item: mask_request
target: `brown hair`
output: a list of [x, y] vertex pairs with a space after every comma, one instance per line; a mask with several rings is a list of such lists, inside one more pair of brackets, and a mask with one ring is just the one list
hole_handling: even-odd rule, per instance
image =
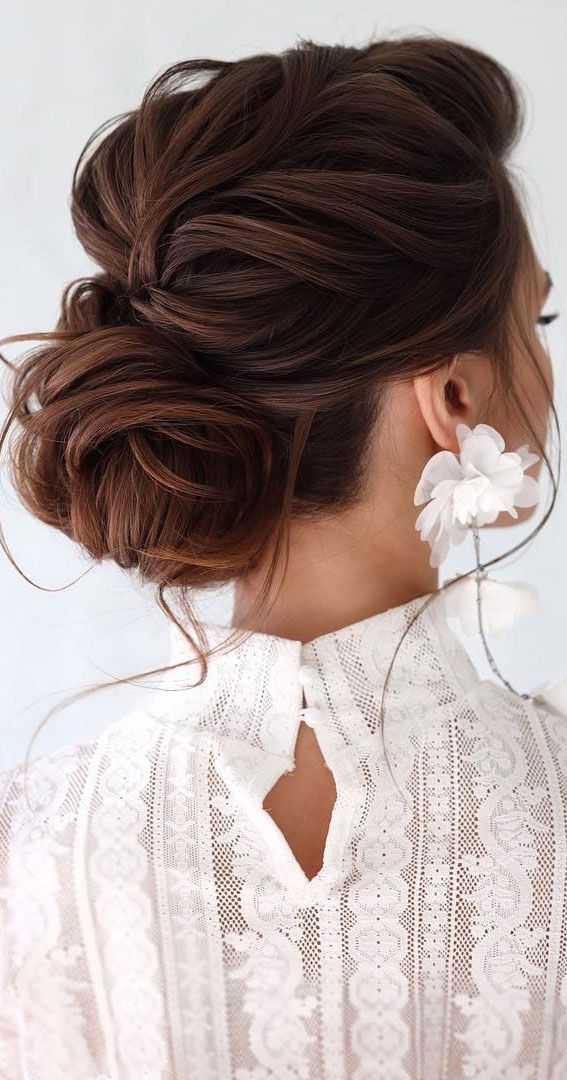
[[[362, 47], [318, 44], [306, 39], [279, 54], [264, 53], [233, 60], [192, 59], [171, 65], [150, 84], [139, 107], [118, 117], [118, 123], [95, 145], [98, 128], [81, 153], [72, 181], [71, 214], [79, 241], [101, 271], [66, 285], [55, 331], [5, 337], [1, 343], [38, 338], [42, 342], [14, 365], [10, 409], [0, 448], [14, 419], [21, 427], [10, 457], [11, 477], [22, 502], [36, 517], [74, 539], [96, 562], [109, 558], [156, 586], [158, 604], [196, 649], [203, 681], [211, 651], [190, 603], [191, 590], [216, 587], [245, 575], [271, 547], [274, 555], [255, 609], [264, 607], [282, 551], [287, 561], [291, 516], [335, 514], [358, 501], [366, 474], [365, 450], [390, 382], [440, 367], [460, 351], [489, 348], [494, 357], [495, 391], [505, 396], [532, 426], [514, 387], [511, 329], [516, 281], [534, 260], [518, 183], [506, 160], [523, 127], [522, 100], [513, 76], [493, 58], [476, 48], [433, 34], [374, 40]], [[163, 594], [168, 587], [178, 599], [197, 640], [178, 621]], [[252, 632], [236, 629], [222, 649]], [[111, 684], [166, 670], [163, 666]]]

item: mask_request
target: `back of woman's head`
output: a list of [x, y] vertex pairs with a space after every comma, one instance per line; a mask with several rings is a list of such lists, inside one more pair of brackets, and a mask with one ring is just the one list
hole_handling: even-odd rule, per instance
[[11, 417], [22, 427], [12, 453], [12, 482], [32, 514], [75, 540], [97, 561], [109, 558], [158, 586], [161, 606], [165, 586], [179, 593], [236, 580], [273, 549], [275, 566], [292, 516], [335, 514], [357, 502], [365, 482], [366, 449], [391, 381], [438, 367], [459, 351], [491, 347], [500, 389], [512, 388], [506, 329], [518, 275], [531, 258], [528, 232], [506, 158], [521, 132], [522, 106], [513, 78], [499, 63], [474, 47], [424, 35], [372, 42], [364, 47], [302, 43], [279, 54], [260, 54], [233, 61], [196, 59], [172, 65], [148, 88], [140, 107], [124, 115], [97, 143], [97, 130], [78, 159], [70, 208], [78, 239], [101, 270], [65, 287], [57, 327], [14, 370]]

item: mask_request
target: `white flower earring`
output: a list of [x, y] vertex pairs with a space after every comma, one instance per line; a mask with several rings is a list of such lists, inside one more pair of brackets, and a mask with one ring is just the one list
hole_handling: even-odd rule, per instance
[[[502, 511], [518, 518], [516, 507], [532, 507], [539, 501], [539, 485], [535, 478], [525, 475], [525, 470], [539, 460], [539, 456], [530, 452], [526, 444], [511, 452], [506, 452], [504, 439], [496, 429], [486, 424], [477, 424], [473, 429], [462, 423], [455, 427], [460, 453], [441, 451], [433, 455], [426, 464], [414, 493], [414, 505], [427, 503], [418, 516], [415, 527], [431, 546], [430, 565], [437, 568], [448, 553], [451, 544], [461, 544], [470, 528], [473, 534], [476, 562], [476, 576], [473, 582], [467, 574], [443, 593], [447, 613], [459, 617], [466, 632], [472, 634], [478, 627], [491, 668], [508, 688], [516, 692], [498, 670], [485, 637], [485, 629], [497, 632], [511, 625], [519, 615], [533, 611], [537, 605], [537, 592], [532, 586], [519, 582], [505, 584], [489, 577], [480, 559], [479, 526], [493, 523]], [[473, 619], [471, 613], [472, 592], [476, 600], [476, 612]], [[485, 608], [485, 622], [481, 610], [481, 585]]]

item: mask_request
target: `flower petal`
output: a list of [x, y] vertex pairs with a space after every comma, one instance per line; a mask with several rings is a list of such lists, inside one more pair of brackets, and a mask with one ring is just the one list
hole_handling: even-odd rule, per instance
[[473, 433], [486, 436], [493, 440], [498, 450], [501, 452], [505, 450], [505, 443], [501, 434], [493, 427], [487, 424], [479, 423], [473, 428]]
[[444, 505], [449, 496], [452, 496], [454, 491], [461, 481], [458, 481], [454, 479], [442, 479], [436, 484], [431, 493], [431, 497], [435, 499], [441, 499]]
[[539, 482], [533, 477], [525, 475], [522, 486], [519, 491], [514, 494], [514, 505], [521, 507], [528, 507], [536, 505], [539, 500], [540, 495]]
[[424, 468], [414, 494], [414, 505], [418, 505], [428, 500], [432, 495], [433, 487], [442, 480], [449, 479], [459, 480], [462, 474], [461, 466], [456, 455], [450, 451], [438, 451], [429, 459]]
[[499, 513], [504, 511], [511, 512], [513, 508], [513, 495], [504, 487], [495, 486], [491, 481], [487, 481], [480, 494], [478, 502], [478, 511], [484, 518], [483, 525], [495, 520]]
[[474, 479], [463, 481], [456, 485], [453, 495], [453, 521], [465, 525], [470, 524], [474, 520], [478, 510], [483, 488], [487, 485], [490, 490], [490, 484], [483, 476]]
[[429, 563], [431, 567], [438, 568], [447, 556], [450, 545], [450, 539], [448, 535], [444, 530], [440, 530], [438, 536], [433, 544], [430, 556]]
[[529, 446], [525, 444], [516, 449], [515, 453], [519, 455], [521, 461], [521, 465], [524, 470], [530, 467], [538, 461], [540, 460], [540, 456], [529, 451]]
[[501, 455], [493, 439], [482, 433], [477, 434], [473, 432], [466, 440], [462, 446], [460, 458], [464, 472], [470, 471], [471, 466], [476, 470], [486, 476], [490, 475], [493, 470], [497, 468]]
[[455, 545], [461, 544], [469, 532], [469, 526], [456, 523], [451, 525], [449, 532], [449, 538], [451, 543]]
[[420, 533], [421, 539], [427, 541], [431, 546], [430, 559], [430, 565], [437, 568], [447, 555], [450, 543], [450, 532], [452, 511], [452, 489], [455, 484], [451, 481], [443, 481], [437, 486], [445, 489], [443, 494], [430, 500], [421, 511], [416, 519], [415, 526]]
[[432, 534], [438, 527], [440, 512], [439, 504], [434, 499], [426, 505], [420, 512], [416, 520], [415, 525], [416, 530], [420, 531], [421, 539], [428, 540]]
[[472, 429], [467, 425], [463, 423], [459, 423], [456, 427], [455, 431], [460, 448], [462, 448], [463, 443], [470, 435]]
[[498, 463], [491, 473], [490, 478], [493, 485], [502, 490], [506, 488], [512, 490], [521, 488], [523, 480], [523, 470], [520, 463], [516, 460], [516, 455], [511, 453], [506, 453], [501, 455]]
[[[521, 581], [503, 582], [487, 577], [481, 580], [480, 596], [483, 629], [490, 634], [497, 634], [513, 625], [519, 618], [536, 610], [538, 605], [538, 592], [532, 585]], [[443, 593], [445, 610], [448, 615], [459, 619], [466, 634], [474, 634], [479, 632], [477, 599], [477, 582], [475, 576], [469, 576], [458, 581]]]

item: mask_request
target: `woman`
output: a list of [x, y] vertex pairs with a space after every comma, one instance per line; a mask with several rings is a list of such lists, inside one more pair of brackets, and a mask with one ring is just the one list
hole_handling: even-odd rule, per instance
[[[29, 510], [79, 543], [96, 562], [108, 557], [156, 586], [158, 602], [172, 621], [172, 661], [149, 703], [83, 740], [5, 772], [1, 838], [3, 1075], [30, 1079], [308, 1078], [342, 1080], [564, 1077], [567, 1073], [566, 719], [544, 701], [496, 680], [482, 680], [445, 618], [441, 601], [475, 578], [439, 585], [439, 566], [450, 544], [474, 535], [478, 597], [483, 599], [478, 527], [532, 516], [553, 400], [551, 362], [540, 333], [550, 278], [534, 252], [508, 156], [521, 131], [521, 100], [512, 76], [488, 55], [461, 43], [424, 35], [349, 47], [303, 42], [280, 55], [260, 54], [233, 62], [194, 60], [172, 66], [76, 167], [70, 208], [79, 239], [101, 271], [65, 289], [57, 328], [14, 371], [11, 415], [22, 427], [11, 465], [18, 492]], [[226, 584], [235, 587], [231, 627], [198, 622], [191, 592]], [[177, 617], [163, 595], [181, 602]]]

